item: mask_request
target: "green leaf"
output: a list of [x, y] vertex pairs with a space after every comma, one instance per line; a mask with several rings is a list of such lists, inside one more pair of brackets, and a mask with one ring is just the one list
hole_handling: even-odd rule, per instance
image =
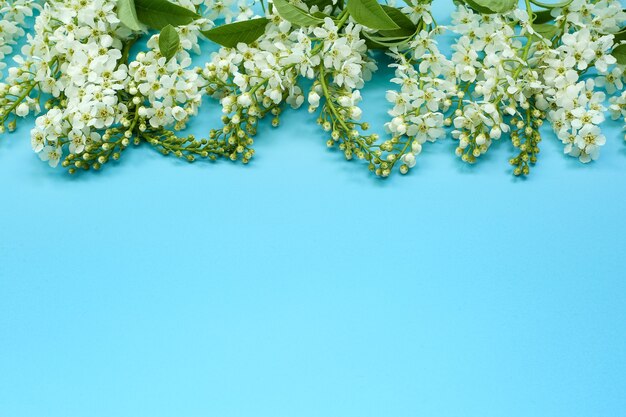
[[382, 5], [383, 9], [386, 13], [399, 27], [399, 29], [393, 30], [381, 30], [380, 33], [381, 35], [390, 37], [403, 36], [408, 36], [412, 35], [416, 32], [417, 28], [415, 24], [403, 13], [397, 8], [388, 6], [386, 5]]
[[542, 11], [534, 12], [534, 18], [533, 23], [540, 24], [546, 23], [551, 21], [555, 19], [551, 14], [551, 10], [544, 10]]
[[505, 13], [510, 11], [516, 8], [518, 4], [518, 0], [472, 0], [478, 3], [482, 6], [487, 8], [491, 10], [495, 13]]
[[304, 0], [304, 3], [310, 8], [313, 6], [317, 6], [320, 11], [325, 9], [324, 8], [326, 7], [333, 4], [331, 0]]
[[161, 31], [159, 37], [158, 43], [160, 52], [166, 59], [167, 62], [176, 54], [180, 45], [180, 39], [178, 33], [175, 28], [171, 25], [166, 25]]
[[385, 12], [377, 0], [348, 0], [347, 5], [347, 9], [349, 13], [356, 22], [368, 28], [382, 30], [390, 30], [399, 29], [399, 27]]
[[622, 44], [624, 45], [620, 45], [613, 49], [612, 54], [617, 60], [617, 63], [621, 65], [626, 65], [626, 44]]
[[371, 40], [381, 44], [394, 44], [400, 41], [403, 41], [408, 39], [411, 37], [405, 36], [397, 36], [393, 37], [376, 35], [377, 34], [368, 34], [364, 36]]
[[416, 26], [407, 15], [404, 14], [399, 8], [393, 7], [386, 5], [381, 5], [386, 14], [401, 28], [415, 28]]
[[493, 11], [480, 5], [473, 0], [462, 0], [464, 4], [465, 4], [470, 7], [474, 10], [479, 13], [486, 14], [491, 14], [494, 12]]
[[572, 0], [567, 0], [557, 3], [552, 4], [544, 3], [540, 1], [536, 0], [530, 0], [531, 3], [538, 6], [543, 8], [548, 9], [560, 8], [565, 7], [571, 3], [572, 3]]
[[216, 27], [207, 31], [202, 31], [202, 34], [211, 40], [225, 47], [235, 47], [239, 43], [250, 44], [259, 38], [265, 31], [265, 27], [269, 23], [269, 19], [263, 17], [244, 21], [237, 22]]
[[136, 11], [139, 21], [154, 29], [160, 30], [170, 24], [174, 26], [187, 25], [200, 17], [197, 13], [185, 8], [172, 3], [166, 0], [134, 0]]
[[480, 13], [487, 14], [500, 13], [504, 13], [513, 10], [517, 5], [517, 0], [464, 0], [465, 3], [473, 9]]
[[[626, 27], [622, 28], [617, 32], [613, 34], [614, 36], [614, 43], [618, 43], [622, 41], [626, 40]], [[626, 12], [626, 9], [623, 11]]]
[[369, 50], [370, 49], [388, 50], [393, 47], [398, 47], [405, 44], [411, 38], [409, 37], [404, 39], [396, 41], [378, 41], [366, 38], [366, 44]]
[[317, 26], [323, 23], [323, 18], [316, 17], [290, 3], [286, 0], [274, 0], [273, 3], [281, 17], [293, 24], [299, 26]]
[[398, 36], [394, 37], [388, 36], [382, 36], [365, 32], [363, 32], [363, 35], [366, 39], [366, 44], [368, 48], [377, 49], [388, 49], [395, 46], [399, 46], [404, 44], [411, 39], [412, 39], [412, 35], [408, 36]]
[[533, 23], [532, 28], [539, 34], [543, 37], [549, 40], [553, 39], [561, 30], [558, 26], [551, 24], [537, 24]]
[[121, 22], [125, 25], [132, 30], [137, 31], [141, 30], [142, 28], [135, 9], [135, 5], [134, 0], [117, 0], [117, 15]]
[[312, 15], [313, 17], [318, 18], [322, 20], [323, 20], [327, 17], [331, 17], [330, 16], [322, 12], [321, 12], [317, 11], [319, 12], [314, 12]]

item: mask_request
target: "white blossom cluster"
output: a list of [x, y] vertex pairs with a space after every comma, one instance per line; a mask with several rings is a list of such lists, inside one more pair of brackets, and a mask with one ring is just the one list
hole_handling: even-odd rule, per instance
[[[203, 70], [203, 76], [210, 85], [209, 92], [220, 98], [224, 114], [225, 127], [218, 131], [213, 131], [211, 136], [222, 140], [233, 150], [230, 154], [231, 159], [237, 159], [239, 154], [243, 154], [242, 161], [247, 162], [253, 153], [251, 147], [256, 129], [257, 120], [270, 113], [274, 116], [272, 123], [276, 127], [279, 122], [280, 105], [285, 101], [295, 109], [303, 104], [306, 95], [298, 84], [300, 78], [311, 78], [314, 82], [307, 96], [311, 113], [322, 107], [322, 116], [320, 122], [324, 129], [331, 132], [332, 141], [354, 141], [366, 144], [355, 127], [364, 125], [357, 122], [362, 111], [356, 106], [360, 100], [359, 90], [376, 66], [366, 55], [365, 41], [360, 38], [361, 26], [347, 20], [347, 16], [334, 20], [327, 16], [321, 26], [296, 28], [276, 14], [270, 14], [271, 23], [266, 27], [265, 33], [252, 47], [241, 43], [235, 48], [221, 48]], [[353, 152], [344, 145], [347, 157]]]
[[[389, 112], [393, 119], [385, 125], [386, 130], [393, 138], [382, 145], [383, 149], [389, 152], [398, 151], [392, 158], [392, 162], [398, 159], [402, 161], [401, 172], [405, 173], [416, 165], [416, 156], [420, 154], [424, 142], [433, 142], [445, 136], [444, 125], [450, 126], [450, 119], [446, 119], [444, 113], [448, 111], [452, 103], [448, 96], [455, 91], [455, 85], [449, 74], [454, 74], [454, 65], [439, 50], [434, 37], [438, 30], [434, 32], [422, 31], [408, 44], [408, 55], [394, 47], [390, 54], [396, 62], [391, 65], [396, 68], [395, 77], [390, 80], [401, 87], [399, 91], [391, 90], [387, 92], [387, 100], [394, 105]], [[419, 59], [419, 65], [413, 65]]]
[[[158, 50], [158, 35], [152, 36], [148, 42], [148, 51], [138, 53], [136, 59], [129, 62], [130, 48], [142, 33], [134, 33], [120, 22], [116, 13], [114, 0], [74, 1], [49, 0], [36, 20], [35, 33], [16, 60], [19, 65], [11, 69], [6, 84], [0, 84], [0, 105], [6, 118], [12, 112], [21, 118], [31, 111], [39, 111], [39, 94], [43, 92], [53, 96], [46, 104], [47, 112], [36, 119], [36, 126], [31, 132], [31, 141], [34, 151], [52, 166], [57, 166], [62, 159], [66, 145], [69, 153], [63, 165], [81, 168], [98, 167], [112, 157], [116, 159], [134, 135], [136, 143], [143, 138], [153, 142], [152, 131], [171, 125], [178, 129], [182, 128], [190, 115], [196, 114], [201, 101], [202, 81], [198, 75], [199, 68], [190, 68], [191, 60], [188, 50], [199, 52], [198, 38], [200, 31], [212, 27], [214, 22], [205, 18], [178, 28], [180, 47], [175, 56], [168, 61]], [[177, 3], [194, 11], [199, 4], [209, 9], [213, 1], [183, 0]], [[163, 134], [157, 140], [170, 136]]]
[[[515, 174], [529, 173], [529, 163], [535, 163], [540, 138], [538, 130], [544, 116], [540, 105], [543, 88], [538, 70], [528, 63], [532, 55], [538, 49], [547, 47], [548, 41], [544, 39], [527, 40], [524, 45], [521, 36], [533, 33], [527, 12], [519, 9], [504, 15], [481, 15], [461, 6], [453, 15], [453, 31], [461, 35], [453, 49], [452, 61], [454, 65], [458, 91], [459, 106], [455, 111], [453, 122], [455, 129], [452, 135], [460, 141], [456, 153], [468, 162], [473, 162], [488, 150], [493, 140], [499, 140], [503, 133], [510, 133], [513, 144], [521, 153], [510, 161], [516, 167]], [[515, 31], [516, 26], [520, 28], [519, 32]]]
[[100, 140], [100, 135], [93, 130], [109, 127], [118, 116], [120, 105], [117, 93], [125, 87], [126, 65], [118, 65], [121, 58], [124, 41], [130, 38], [131, 31], [121, 25], [114, 11], [115, 2], [104, 0], [86, 2], [79, 0], [64, 1], [50, 0], [44, 6], [35, 23], [35, 36], [28, 36], [28, 44], [22, 48], [22, 55], [15, 58], [19, 66], [10, 68], [7, 84], [0, 86], [0, 91], [9, 89], [9, 97], [18, 95], [23, 99], [16, 102], [15, 115], [24, 117], [32, 110], [38, 111], [39, 101], [29, 95], [36, 85], [40, 92], [47, 93], [54, 97], [46, 104], [48, 111], [36, 119], [36, 126], [31, 133], [31, 142], [34, 150], [53, 167], [61, 160], [63, 144], [70, 142], [70, 152], [79, 152], [88, 143]]
[[387, 98], [394, 106], [390, 113], [392, 120], [385, 126], [393, 136], [391, 143], [386, 144], [388, 151], [400, 149], [398, 155], [402, 161], [401, 172], [405, 173], [416, 164], [416, 156], [421, 152], [422, 144], [445, 136], [445, 127], [453, 125], [452, 137], [459, 141], [456, 152], [465, 162], [473, 162], [488, 150], [493, 141], [510, 132], [516, 146], [522, 148], [524, 161], [520, 160], [519, 173], [534, 154], [535, 127], [542, 114], [536, 108], [533, 97], [541, 88], [538, 73], [525, 63], [532, 46], [524, 47], [513, 27], [528, 19], [526, 13], [519, 10], [509, 15], [481, 15], [464, 6], [459, 6], [452, 16], [453, 20], [450, 30], [458, 35], [449, 59], [440, 52], [434, 39], [445, 28], [439, 27], [430, 32], [422, 31], [401, 51], [391, 51], [396, 61], [396, 77], [391, 81], [401, 86], [400, 91], [389, 91]]
[[302, 54], [299, 63], [302, 73], [309, 70], [308, 63], [321, 54], [321, 58], [313, 85], [308, 94], [309, 112], [314, 112], [320, 107], [321, 111], [317, 121], [327, 133], [331, 133], [326, 145], [333, 148], [336, 144], [348, 160], [355, 156], [359, 159], [364, 159], [370, 162], [370, 169], [382, 174], [383, 169], [379, 168], [381, 151], [374, 149], [374, 144], [378, 139], [378, 135], [361, 133], [369, 128], [369, 123], [360, 122], [362, 111], [358, 105], [362, 99], [359, 91], [377, 68], [373, 60], [368, 57], [366, 44], [361, 35], [363, 27], [350, 21], [340, 18], [338, 24], [326, 17], [323, 25], [314, 29], [312, 35], [318, 41], [311, 51], [311, 59]]
[[[578, 158], [582, 163], [598, 159], [600, 148], [607, 142], [599, 127], [605, 119], [605, 108], [606, 94], [598, 89], [603, 86], [609, 94], [615, 92], [621, 75], [615, 66], [616, 60], [610, 53], [614, 46], [613, 35], [626, 20], [626, 16], [619, 1], [604, 0], [596, 2], [575, 0], [563, 10], [556, 9], [554, 13], [560, 15], [556, 22], [565, 26], [560, 46], [537, 52], [543, 82], [547, 88], [543, 97], [547, 100], [548, 117], [558, 137], [565, 145], [564, 152]], [[587, 75], [592, 68], [599, 77], [597, 79]]]
[[[197, 157], [225, 157], [247, 163], [254, 154], [253, 145], [259, 121], [270, 114], [275, 127], [285, 103], [296, 109], [307, 101], [310, 113], [318, 113], [317, 121], [328, 134], [327, 146], [340, 148], [347, 159], [364, 159], [374, 173], [385, 178], [397, 164], [403, 174], [414, 166], [424, 144], [444, 137], [449, 126], [457, 143], [456, 155], [472, 164], [503, 136], [509, 137], [517, 153], [510, 161], [516, 175], [528, 174], [539, 153], [540, 128], [547, 119], [564, 145], [564, 152], [584, 162], [595, 160], [606, 140], [600, 128], [608, 109], [614, 119], [626, 117], [625, 67], [616, 64], [616, 35], [626, 23], [626, 14], [618, 0], [573, 0], [540, 12], [531, 10], [531, 1], [526, 1], [526, 10], [517, 8], [505, 13], [481, 14], [464, 5], [458, 5], [449, 28], [435, 25], [429, 0], [416, 0], [390, 12], [403, 26], [398, 32], [369, 29], [357, 23], [341, 3], [290, 1], [286, 13], [299, 9], [303, 14], [289, 17], [304, 27], [293, 24], [281, 17], [277, 7], [267, 8], [262, 24], [265, 32], [253, 43], [221, 48], [204, 67], [193, 67], [190, 53], [200, 53], [199, 37], [218, 20], [228, 22], [247, 20], [255, 16], [247, 0], [173, 0], [176, 4], [205, 16], [177, 28], [179, 49], [162, 53], [158, 33], [149, 37], [146, 48], [136, 54], [130, 50], [149, 30], [132, 31], [117, 18], [117, 0], [46, 0], [35, 22], [35, 29], [0, 85], [0, 132], [15, 129], [17, 118], [40, 112], [40, 96], [49, 97], [31, 132], [31, 147], [51, 166], [63, 165], [71, 170], [98, 168], [133, 143], [148, 142], [162, 152], [193, 160]], [[387, 92], [391, 118], [384, 128], [391, 138], [378, 142], [378, 135], [364, 133], [370, 126], [361, 120], [361, 89], [377, 68], [366, 39], [394, 59], [396, 90]], [[24, 19], [32, 15], [38, 3], [24, 0], [0, 0], [0, 67], [18, 37], [23, 35]], [[181, 138], [176, 135], [198, 111], [205, 93], [221, 100], [224, 127], [210, 132], [208, 139], [196, 140], [193, 135]], [[440, 51], [436, 37], [447, 30], [456, 37], [448, 57]], [[308, 92], [299, 83], [310, 79]]]
[[6, 66], [7, 57], [13, 52], [13, 47], [19, 39], [25, 35], [24, 27], [26, 23], [26, 18], [33, 16], [34, 10], [40, 7], [38, 2], [33, 0], [0, 0], [0, 78], [2, 78], [2, 73]]
[[[198, 68], [191, 66], [191, 57], [186, 50], [198, 47], [196, 35], [186, 27], [181, 27], [181, 49], [173, 58], [168, 61], [158, 52], [158, 41], [159, 35], [154, 35], [148, 42], [149, 51], [138, 53], [136, 59], [128, 65], [128, 72], [129, 78], [128, 91], [132, 98], [133, 104], [140, 105], [137, 110], [138, 116], [146, 119], [152, 128], [164, 127], [174, 124], [177, 131], [182, 129], [190, 115], [196, 115], [201, 102], [203, 82], [198, 75]], [[144, 131], [145, 127], [139, 129]]]
[[[599, 85], [604, 86], [609, 94], [611, 94], [609, 110], [613, 120], [623, 119], [624, 129], [626, 129], [626, 90], [623, 88], [626, 83], [626, 66], [619, 65], [603, 77], [601, 77], [595, 82]], [[626, 134], [624, 138], [626, 141]]]
[[[615, 58], [609, 54], [614, 46], [612, 32], [616, 32], [623, 23], [625, 15], [617, 1], [602, 0], [594, 3], [575, 0], [565, 8], [551, 11], [556, 18], [554, 25], [565, 32], [554, 38], [562, 40], [558, 43], [546, 33], [539, 32], [528, 12], [520, 9], [504, 14], [480, 14], [460, 5], [452, 15], [453, 21], [450, 30], [458, 35], [449, 59], [440, 53], [433, 38], [442, 28], [431, 33], [423, 31], [401, 50], [392, 52], [397, 70], [393, 82], [400, 85], [400, 90], [388, 92], [387, 98], [394, 106], [390, 113], [392, 119], [385, 127], [394, 137], [385, 143], [393, 158], [401, 157], [403, 164], [400, 171], [405, 172], [415, 164], [415, 158], [425, 141], [433, 141], [444, 135], [444, 127], [453, 124], [452, 136], [459, 141], [456, 152], [464, 161], [473, 162], [488, 150], [492, 142], [507, 134], [520, 153], [510, 161], [517, 175], [528, 173], [531, 165], [536, 162], [540, 139], [539, 128], [547, 117], [565, 146], [565, 152], [586, 162], [597, 158], [599, 147], [606, 142], [598, 127], [604, 119], [605, 93], [596, 90], [601, 85], [610, 93], [618, 92], [621, 96], [612, 99], [613, 114], [621, 113], [624, 99], [621, 69], [614, 66]], [[595, 80], [587, 73], [600, 75]]]
[[202, 72], [202, 76], [208, 85], [207, 89], [208, 93], [220, 99], [224, 116], [224, 127], [219, 130], [213, 130], [210, 135], [211, 139], [219, 140], [229, 158], [233, 160], [241, 158], [246, 164], [254, 153], [252, 146], [258, 120], [269, 114], [273, 114], [273, 125], [278, 126], [280, 106], [285, 100], [295, 107], [299, 107], [304, 100], [303, 93], [297, 82], [298, 74], [294, 64], [288, 65], [283, 62], [295, 45], [294, 41], [289, 35], [289, 26], [272, 24], [267, 26], [267, 32], [254, 47], [239, 42], [236, 48], [222, 48], [214, 55]]
[[616, 33], [622, 28], [625, 18], [622, 5], [620, 1], [610, 0], [573, 0], [564, 7], [553, 9], [552, 15], [556, 17], [556, 24], [564, 27], [564, 32], [567, 33], [585, 28], [597, 33]]

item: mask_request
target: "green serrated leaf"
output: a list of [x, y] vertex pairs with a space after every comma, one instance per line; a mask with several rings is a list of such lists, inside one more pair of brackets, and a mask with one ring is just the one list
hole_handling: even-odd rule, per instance
[[171, 3], [166, 0], [134, 0], [136, 11], [139, 21], [154, 29], [160, 30], [169, 24], [176, 26], [187, 25], [200, 17], [197, 13], [178, 5]]
[[483, 14], [504, 13], [513, 10], [518, 4], [517, 0], [464, 0], [466, 4], [478, 12]]
[[612, 54], [617, 60], [617, 63], [621, 65], [626, 65], [626, 44], [625, 44], [617, 46], [613, 49]]
[[348, 0], [347, 5], [347, 9], [350, 15], [355, 21], [364, 26], [372, 29], [383, 30], [392, 30], [399, 29], [399, 27], [385, 12], [381, 5], [375, 0]]
[[175, 28], [171, 25], [166, 25], [161, 31], [159, 37], [158, 43], [160, 52], [166, 59], [167, 62], [176, 54], [180, 45], [180, 40], [179, 35]]
[[202, 31], [202, 34], [211, 40], [225, 47], [235, 47], [239, 43], [250, 44], [259, 38], [265, 31], [265, 27], [269, 23], [269, 19], [263, 17], [244, 21], [237, 22], [216, 27], [207, 31]]
[[542, 11], [534, 12], [534, 18], [533, 23], [541, 24], [549, 22], [554, 20], [555, 18], [551, 15], [551, 11], [549, 10], [544, 10]]
[[412, 35], [416, 32], [417, 28], [415, 24], [403, 13], [397, 8], [388, 6], [386, 5], [382, 5], [383, 9], [386, 13], [399, 27], [399, 29], [393, 30], [381, 30], [379, 33], [384, 36], [392, 37], [403, 36], [408, 36]]
[[318, 18], [322, 20], [326, 18], [326, 17], [330, 17], [330, 16], [322, 12], [317, 11], [319, 12], [313, 12], [312, 16]]
[[382, 4], [381, 6], [387, 15], [401, 28], [415, 28], [416, 26], [407, 15], [406, 15], [398, 8]]
[[117, 0], [117, 15], [121, 22], [125, 25], [132, 30], [137, 31], [142, 30], [141, 25], [136, 12], [134, 0]]
[[323, 18], [316, 17], [285, 0], [274, 0], [273, 3], [277, 10], [279, 15], [284, 19], [297, 26], [317, 26], [323, 23]]

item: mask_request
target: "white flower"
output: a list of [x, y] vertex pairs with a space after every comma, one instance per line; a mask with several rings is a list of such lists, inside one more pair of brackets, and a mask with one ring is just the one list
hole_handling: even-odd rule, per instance
[[585, 163], [598, 158], [599, 154], [599, 147], [604, 145], [606, 143], [606, 139], [604, 135], [602, 135], [598, 126], [589, 125], [585, 125], [579, 132], [575, 139], [575, 143], [581, 151], [580, 160]]
[[55, 168], [58, 164], [62, 155], [62, 151], [60, 147], [56, 147], [48, 145], [48, 146], [43, 147], [39, 155], [40, 159], [43, 161], [48, 161], [49, 166]]
[[621, 91], [625, 88], [622, 80], [623, 70], [619, 67], [614, 67], [611, 71], [600, 77], [596, 78], [596, 85], [599, 87], [604, 87], [609, 94], [613, 94], [617, 91]]
[[578, 70], [583, 70], [587, 68], [589, 63], [596, 57], [593, 47], [594, 45], [591, 39], [591, 32], [587, 29], [583, 29], [573, 34], [565, 33], [562, 37], [563, 45], [559, 48], [567, 57], [571, 57], [576, 61]]
[[166, 126], [167, 124], [171, 123], [172, 119], [172, 109], [166, 106], [161, 102], [153, 102], [152, 108], [148, 109], [148, 114], [149, 122], [152, 127], [157, 128], [162, 126]]
[[412, 124], [410, 126], [407, 130], [407, 135], [415, 137], [419, 144], [428, 141], [432, 142], [445, 135], [445, 131], [443, 128], [443, 115], [440, 113], [427, 113], [429, 114], [418, 116], [413, 116], [409, 119]]
[[172, 108], [172, 115], [176, 121], [181, 121], [185, 120], [188, 116], [187, 112], [181, 107], [180, 106], [176, 106]]
[[338, 29], [334, 21], [330, 17], [326, 17], [322, 26], [320, 27], [316, 27], [313, 31], [314, 35], [319, 38], [329, 42], [325, 42], [325, 49], [332, 47], [332, 42], [336, 40], [337, 38]]
[[36, 128], [32, 130], [31, 135], [31, 145], [33, 150], [38, 153], [41, 152], [45, 145], [45, 136], [43, 132], [39, 129]]
[[249, 93], [244, 93], [237, 98], [237, 103], [243, 107], [245, 108], [249, 107], [252, 103], [252, 99]]

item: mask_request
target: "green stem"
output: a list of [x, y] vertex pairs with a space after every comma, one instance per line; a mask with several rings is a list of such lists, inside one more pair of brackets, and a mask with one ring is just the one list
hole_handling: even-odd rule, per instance
[[341, 125], [349, 135], [350, 130], [346, 124], [336, 108], [333, 103], [331, 97], [327, 84], [325, 70], [322, 64], [320, 67], [320, 81], [324, 94], [326, 98], [326, 103], [329, 107], [329, 108]]
[[127, 63], [132, 46], [137, 42], [140, 37], [139, 36], [135, 36], [125, 42], [122, 51], [122, 55], [119, 61], [118, 66], [122, 64], [123, 64]]
[[7, 119], [11, 113], [31, 92], [38, 83], [32, 80], [30, 86], [26, 89], [24, 93], [18, 97], [11, 107], [8, 108], [5, 115], [4, 115], [2, 120], [1, 123], [4, 123]]

